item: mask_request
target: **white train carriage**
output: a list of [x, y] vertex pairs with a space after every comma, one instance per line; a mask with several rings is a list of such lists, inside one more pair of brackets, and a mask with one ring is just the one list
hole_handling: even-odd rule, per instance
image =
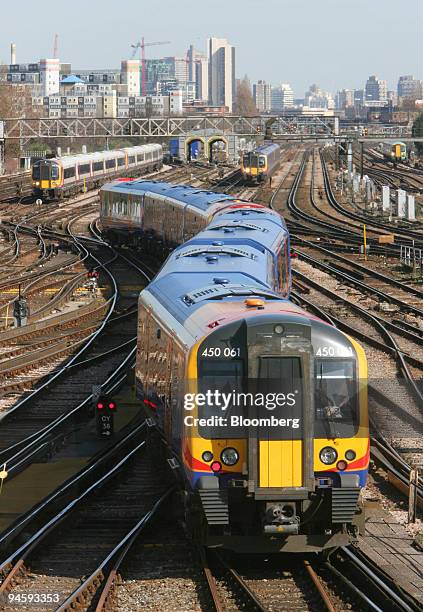
[[162, 165], [163, 157], [162, 145], [156, 144], [148, 144], [134, 147], [128, 147], [116, 150], [66, 156], [61, 158], [45, 159], [39, 161], [34, 164], [32, 172], [33, 186], [33, 195], [38, 198], [60, 198], [77, 193], [81, 191], [99, 187], [104, 183], [123, 174], [130, 176], [139, 176], [160, 169]]

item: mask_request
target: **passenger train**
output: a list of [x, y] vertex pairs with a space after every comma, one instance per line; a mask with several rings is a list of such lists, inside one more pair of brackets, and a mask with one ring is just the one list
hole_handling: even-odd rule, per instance
[[241, 166], [241, 170], [243, 177], [246, 182], [262, 182], [274, 174], [280, 164], [280, 159], [281, 151], [279, 145], [275, 144], [267, 144], [257, 148], [251, 152], [245, 153], [242, 158]]
[[403, 162], [407, 160], [407, 146], [405, 143], [398, 141], [385, 141], [380, 143], [379, 147], [384, 157], [391, 161], [399, 161]]
[[360, 492], [366, 482], [369, 459], [369, 441], [367, 395], [367, 363], [363, 350], [355, 340], [290, 302], [289, 234], [280, 215], [266, 207], [229, 196], [188, 187], [150, 181], [109, 183], [101, 189], [101, 223], [104, 234], [118, 243], [126, 233], [127, 241], [151, 253], [152, 244], [159, 244], [161, 257], [168, 259], [153, 281], [140, 293], [136, 366], [136, 395], [155, 420], [181, 462], [185, 487], [183, 501], [186, 520], [194, 534], [209, 546], [247, 552], [318, 552], [349, 543], [364, 523]]
[[34, 163], [32, 170], [32, 179], [33, 195], [37, 198], [60, 198], [78, 193], [83, 189], [89, 189], [98, 187], [123, 173], [128, 176], [134, 176], [160, 169], [163, 162], [163, 153], [162, 146], [157, 144], [149, 144], [116, 150], [96, 152], [88, 154], [80, 154], [48, 159], [43, 159]]

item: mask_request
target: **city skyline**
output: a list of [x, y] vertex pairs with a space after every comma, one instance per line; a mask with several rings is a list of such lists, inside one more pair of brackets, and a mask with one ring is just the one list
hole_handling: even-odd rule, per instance
[[[403, 74], [413, 74], [418, 78], [423, 77], [415, 47], [423, 14], [423, 6], [415, 1], [411, 2], [407, 14], [393, 0], [375, 0], [371, 5], [363, 0], [357, 0], [352, 13], [345, 0], [322, 0], [317, 8], [304, 0], [267, 0], [261, 27], [256, 12], [264, 6], [257, 0], [234, 1], [230, 6], [222, 0], [216, 0], [209, 15], [192, 0], [181, 0], [178, 4], [165, 0], [160, 6], [148, 5], [148, 18], [143, 26], [145, 3], [135, 4], [129, 0], [121, 0], [119, 13], [111, 0], [102, 1], [92, 0], [89, 4], [76, 0], [66, 20], [51, 20], [51, 26], [45, 27], [45, 11], [57, 9], [57, 4], [49, 0], [42, 0], [35, 5], [26, 0], [19, 6], [7, 6], [2, 9], [2, 17], [8, 25], [7, 40], [4, 35], [0, 44], [0, 60], [9, 63], [11, 41], [17, 44], [17, 63], [29, 62], [42, 57], [52, 57], [55, 32], [59, 35], [59, 58], [78, 69], [96, 69], [119, 66], [121, 60], [131, 58], [131, 45], [144, 36], [146, 41], [169, 40], [171, 44], [156, 49], [147, 49], [147, 57], [183, 55], [191, 43], [201, 52], [207, 52], [207, 38], [214, 36], [227, 39], [237, 49], [236, 76], [248, 75], [252, 83], [262, 79], [275, 85], [285, 82], [290, 83], [297, 97], [301, 97], [314, 81], [323, 89], [334, 93], [341, 88], [363, 88], [366, 75], [373, 74], [388, 81], [388, 89], [395, 89], [398, 77]], [[402, 38], [400, 55], [395, 44], [387, 44], [398, 27], [400, 16], [402, 27], [407, 29], [408, 36]], [[20, 18], [23, 5], [27, 18], [24, 23]], [[360, 46], [355, 44], [359, 34]]]

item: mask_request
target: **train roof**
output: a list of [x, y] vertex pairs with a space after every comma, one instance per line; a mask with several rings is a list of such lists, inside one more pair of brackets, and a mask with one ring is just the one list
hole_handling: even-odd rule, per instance
[[216, 283], [216, 279], [229, 282], [235, 276], [244, 278], [243, 282], [251, 283], [270, 289], [267, 279], [267, 254], [250, 245], [219, 245], [195, 243], [190, 242], [175, 251], [170, 255], [162, 272], [160, 271], [156, 277], [154, 284], [163, 276], [172, 276], [177, 286], [177, 293], [184, 292], [188, 293], [195, 288], [202, 285], [198, 278], [204, 276], [204, 283]]
[[[210, 272], [204, 271], [204, 260], [198, 262], [198, 271], [178, 270], [178, 262], [170, 262], [170, 269], [166, 266], [166, 270], [160, 274], [140, 295], [150, 294], [183, 326], [187, 319], [208, 303], [242, 301], [251, 296], [265, 297], [270, 300], [284, 301], [275, 292], [262, 282], [254, 279], [248, 271], [228, 270], [229, 262], [222, 256], [216, 265], [210, 265]], [[238, 267], [240, 263], [236, 262], [234, 268]]]
[[406, 143], [403, 142], [398, 140], [386, 140], [382, 141], [382, 144], [385, 144], [390, 146], [397, 145], [401, 145], [405, 147], [407, 146]]
[[155, 193], [196, 207], [205, 210], [214, 203], [226, 200], [234, 200], [233, 196], [204, 190], [186, 185], [173, 185], [165, 182], [146, 180], [137, 181], [110, 183], [102, 187], [102, 191], [108, 191], [141, 195], [145, 193]]
[[269, 144], [265, 144], [260, 146], [256, 148], [253, 152], [258, 153], [267, 154], [276, 149], [280, 149], [280, 145], [273, 143]]
[[50, 158], [48, 161], [59, 163], [65, 166], [72, 165], [79, 163], [88, 163], [92, 161], [95, 161], [111, 159], [126, 154], [148, 153], [162, 148], [162, 146], [157, 144], [149, 144], [132, 147], [127, 147], [120, 149], [98, 151], [90, 153], [82, 153], [70, 155], [66, 155], [58, 158]]

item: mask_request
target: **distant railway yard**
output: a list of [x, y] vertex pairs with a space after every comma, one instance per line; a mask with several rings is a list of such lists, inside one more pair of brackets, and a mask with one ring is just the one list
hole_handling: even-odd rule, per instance
[[[283, 610], [422, 610], [423, 595], [423, 171], [407, 163], [402, 150], [369, 148], [349, 161], [364, 169], [356, 190], [333, 146], [307, 142], [258, 148], [242, 159], [241, 165], [164, 162], [157, 144], [108, 152], [100, 168], [98, 154], [67, 164], [59, 159], [44, 160], [37, 171], [0, 177], [0, 604], [7, 610]], [[265, 435], [259, 425], [222, 435], [216, 423], [202, 425], [191, 439], [175, 416], [180, 385], [197, 404], [193, 415], [213, 415], [200, 399], [208, 384], [224, 376], [227, 383], [275, 391], [275, 379], [292, 391], [301, 379], [304, 424], [292, 434]], [[396, 210], [397, 190], [412, 194], [415, 219]], [[381, 187], [390, 187], [388, 209]]]

